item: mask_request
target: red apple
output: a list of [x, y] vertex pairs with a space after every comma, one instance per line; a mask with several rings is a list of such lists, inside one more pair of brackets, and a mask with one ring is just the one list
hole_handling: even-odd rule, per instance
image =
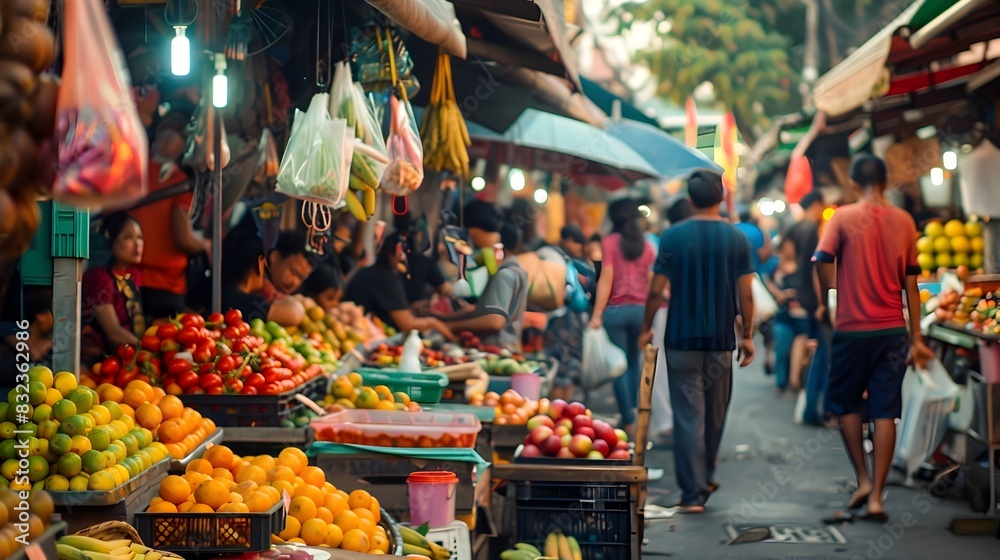
[[575, 459], [576, 457], [567, 447], [561, 447], [556, 455], [557, 458], [566, 459]]
[[563, 416], [564, 409], [567, 405], [566, 401], [559, 399], [554, 399], [549, 404], [549, 408], [548, 413], [551, 418], [557, 419]]
[[628, 451], [629, 447], [628, 443], [620, 440], [616, 444], [613, 448], [615, 450], [621, 450]]
[[609, 445], [606, 441], [601, 439], [598, 439], [593, 441], [593, 450], [601, 453], [603, 457], [607, 457], [610, 453], [610, 449]]
[[542, 456], [541, 450], [536, 446], [532, 444], [527, 444], [522, 448], [520, 456], [523, 457], [536, 458]]
[[561, 436], [561, 443], [562, 447], [570, 447], [572, 441], [573, 435], [567, 434]]
[[574, 402], [567, 404], [563, 412], [563, 417], [570, 418], [574, 418], [579, 415], [584, 415], [587, 410], [585, 406], [579, 402]]
[[600, 420], [595, 420], [593, 423], [593, 428], [597, 438], [606, 441], [609, 447], [613, 447], [618, 443], [619, 439], [613, 428], [608, 424]]
[[555, 457], [563, 447], [561, 438], [558, 436], [552, 435], [540, 446], [540, 449], [546, 456]]
[[626, 450], [614, 450], [607, 458], [611, 460], [619, 460], [626, 461], [631, 459], [630, 453]]
[[553, 430], [546, 426], [539, 426], [531, 431], [529, 434], [531, 441], [534, 445], [541, 447], [548, 438], [554, 435]]
[[574, 433], [578, 431], [581, 428], [592, 428], [592, 422], [591, 418], [581, 414], [573, 417], [572, 422]]
[[594, 450], [587, 454], [586, 458], [590, 460], [602, 460], [606, 457], [601, 453], [598, 451]]
[[564, 426], [571, 431], [574, 427], [572, 420], [567, 418], [563, 418], [558, 420], [555, 424], [555, 427]]
[[529, 430], [532, 430], [541, 426], [545, 426], [549, 428], [554, 428], [555, 424], [553, 420], [547, 416], [543, 415], [536, 415], [528, 420], [526, 425]]
[[577, 457], [585, 457], [593, 450], [593, 442], [589, 437], [582, 435], [576, 435], [572, 437], [569, 447], [570, 451]]
[[618, 440], [628, 442], [629, 440], [627, 433], [624, 430], [620, 429], [616, 429], [614, 433], [618, 436]]
[[571, 434], [571, 430], [563, 424], [559, 426], [554, 429], [554, 434], [561, 437], [565, 435]]
[[574, 434], [585, 435], [592, 440], [594, 440], [596, 436], [594, 430], [589, 427], [582, 427], [574, 430]]

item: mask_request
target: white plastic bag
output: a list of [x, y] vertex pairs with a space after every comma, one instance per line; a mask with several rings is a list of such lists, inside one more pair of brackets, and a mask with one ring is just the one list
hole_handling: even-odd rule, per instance
[[[377, 188], [388, 161], [387, 149], [381, 126], [376, 118], [372, 107], [364, 93], [360, 83], [353, 82], [350, 66], [347, 62], [339, 62], [337, 66], [331, 89], [329, 111], [332, 117], [346, 120], [356, 139], [355, 146], [356, 156], [362, 155], [368, 168], [365, 173], [356, 173], [359, 179], [365, 180], [366, 185]], [[367, 172], [369, 168], [371, 172], [371, 177]]]
[[959, 391], [959, 387], [940, 363], [936, 360], [929, 362], [926, 369], [917, 369], [912, 366], [906, 372], [902, 388], [902, 418], [897, 427], [897, 439], [893, 462], [904, 467], [907, 474], [907, 482], [912, 481], [912, 476], [924, 461], [928, 459], [944, 438], [947, 428], [949, 414], [953, 411]]
[[136, 107], [124, 57], [116, 40], [103, 3], [96, 0], [79, 0], [65, 3], [64, 48], [64, 68], [57, 101], [57, 119], [55, 140], [58, 144], [58, 165], [53, 194], [56, 199], [76, 206], [96, 208], [128, 205], [145, 194], [147, 186], [148, 140]]
[[583, 353], [581, 369], [581, 385], [586, 390], [593, 390], [621, 376], [627, 370], [627, 357], [624, 351], [613, 344], [603, 326], [595, 329], [587, 328], [583, 335]]
[[315, 203], [337, 207], [342, 206], [350, 175], [350, 163], [353, 152], [354, 136], [344, 119], [331, 119], [328, 113], [329, 95], [321, 93], [314, 96], [306, 112], [296, 111], [292, 132], [279, 168], [276, 191], [291, 197]]
[[754, 324], [759, 325], [767, 321], [776, 314], [778, 310], [778, 306], [775, 300], [757, 274], [754, 274], [752, 278], [752, 296], [754, 304]]

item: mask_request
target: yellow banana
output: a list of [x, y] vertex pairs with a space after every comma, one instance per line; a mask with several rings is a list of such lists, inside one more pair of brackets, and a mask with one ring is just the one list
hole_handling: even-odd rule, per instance
[[370, 186], [361, 191], [362, 197], [362, 205], [368, 217], [375, 215], [376, 205], [376, 191]]
[[559, 556], [558, 536], [556, 532], [552, 532], [547, 537], [545, 542], [544, 551], [546, 557], [553, 557], [558, 558]]
[[579, 543], [576, 538], [572, 536], [568, 536], [567, 538], [570, 550], [572, 554], [572, 560], [582, 560], [582, 551]]
[[365, 212], [364, 208], [354, 191], [349, 190], [345, 192], [345, 198], [346, 206], [354, 217], [360, 221], [365, 222], [368, 220], [368, 216]]
[[133, 541], [126, 539], [122, 539], [107, 541], [80, 535], [66, 535], [58, 539], [58, 543], [86, 552], [96, 552], [110, 554], [119, 549], [131, 547]]
[[573, 560], [573, 555], [567, 538], [565, 534], [560, 533], [558, 536], [558, 544], [559, 556], [560, 560]]

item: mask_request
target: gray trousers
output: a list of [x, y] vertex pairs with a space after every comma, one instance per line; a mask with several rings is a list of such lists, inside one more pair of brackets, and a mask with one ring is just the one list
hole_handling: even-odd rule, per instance
[[667, 374], [674, 421], [674, 452], [676, 477], [683, 494], [682, 503], [686, 505], [702, 504], [706, 497], [708, 484], [712, 482], [732, 390], [732, 352], [681, 351], [667, 349], [666, 354]]

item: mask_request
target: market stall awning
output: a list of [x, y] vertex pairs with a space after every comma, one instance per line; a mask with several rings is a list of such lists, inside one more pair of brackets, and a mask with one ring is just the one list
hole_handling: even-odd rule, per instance
[[451, 55], [464, 59], [467, 55], [467, 43], [459, 22], [456, 16], [454, 6], [446, 0], [368, 0], [366, 1], [398, 24], [424, 40], [441, 47]]
[[567, 156], [575, 160], [565, 169], [566, 173], [616, 175], [628, 180], [659, 177], [659, 172], [645, 158], [609, 132], [576, 120], [528, 108], [503, 135], [507, 143], [513, 146]]
[[556, 0], [453, 0], [468, 39], [469, 55], [494, 60], [508, 66], [528, 68], [555, 75], [568, 81], [576, 91], [581, 91], [576, 54], [569, 41], [563, 3]]
[[649, 116], [636, 106], [593, 81], [581, 76], [581, 81], [584, 95], [606, 114], [610, 116], [614, 111], [615, 102], [619, 104], [622, 118], [647, 124], [659, 128], [658, 123], [655, 118]]
[[689, 148], [657, 127], [631, 120], [609, 121], [605, 131], [631, 148], [653, 166], [661, 178], [671, 179], [685, 175], [696, 169], [709, 169], [721, 173], [721, 167], [698, 150]]

